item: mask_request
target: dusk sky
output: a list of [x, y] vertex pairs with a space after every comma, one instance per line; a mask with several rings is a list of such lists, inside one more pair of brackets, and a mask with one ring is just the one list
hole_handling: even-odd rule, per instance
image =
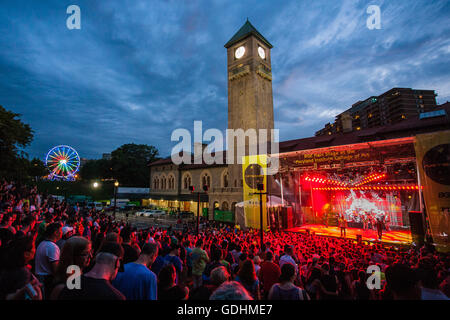
[[[308, 137], [355, 102], [384, 92], [393, 87], [436, 90], [438, 104], [450, 100], [450, 1], [392, 1], [356, 1], [304, 0], [282, 1], [178, 0], [174, 1], [126, 0], [64, 0], [42, 1], [2, 0], [0, 6], [0, 105], [22, 115], [22, 119], [35, 130], [33, 143], [26, 150], [31, 157], [43, 158], [51, 147], [60, 144], [72, 145], [84, 158], [98, 158], [125, 143], [140, 143], [157, 146], [162, 156], [168, 156], [175, 143], [170, 141], [171, 132], [178, 127], [192, 130], [194, 120], [202, 120], [204, 130], [210, 128], [227, 129], [227, 81], [225, 44], [245, 22], [246, 18], [273, 44], [272, 57], [275, 127], [280, 129], [280, 140]], [[81, 9], [81, 30], [70, 30], [66, 27], [67, 7], [76, 3]], [[369, 30], [365, 24], [369, 14], [365, 11], [370, 4], [381, 7], [381, 30]]]

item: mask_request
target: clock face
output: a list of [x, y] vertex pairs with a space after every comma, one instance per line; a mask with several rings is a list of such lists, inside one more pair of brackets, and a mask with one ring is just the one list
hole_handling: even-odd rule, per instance
[[258, 47], [258, 53], [261, 58], [261, 59], [265, 59], [265, 52], [263, 48], [262, 47]]
[[237, 48], [235, 52], [235, 56], [238, 60], [239, 59], [244, 55], [245, 51], [245, 50], [244, 46], [240, 46], [242, 47]]

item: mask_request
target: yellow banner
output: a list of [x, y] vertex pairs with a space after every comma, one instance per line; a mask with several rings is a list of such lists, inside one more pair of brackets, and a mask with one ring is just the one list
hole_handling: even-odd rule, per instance
[[450, 131], [443, 131], [427, 134], [421, 134], [416, 136], [415, 149], [416, 151], [420, 182], [423, 187], [423, 194], [430, 227], [433, 239], [437, 245], [437, 249], [441, 251], [450, 251], [450, 240], [449, 236], [450, 232], [449, 218], [450, 204]]
[[[258, 156], [244, 156], [242, 165], [243, 173], [243, 192], [245, 223], [248, 228], [260, 229], [260, 199], [258, 194], [254, 194], [252, 193], [267, 192], [267, 155], [260, 155]], [[265, 193], [262, 197], [263, 221], [263, 229], [266, 230], [268, 226], [267, 221], [267, 215], [266, 196]], [[264, 188], [262, 191], [258, 189], [258, 184], [263, 184]]]

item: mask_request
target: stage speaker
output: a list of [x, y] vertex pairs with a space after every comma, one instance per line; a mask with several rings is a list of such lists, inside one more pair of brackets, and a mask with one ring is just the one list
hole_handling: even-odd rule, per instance
[[421, 246], [424, 242], [425, 233], [423, 220], [422, 217], [422, 212], [418, 211], [409, 211], [409, 218], [412, 237], [413, 242]]
[[282, 210], [281, 214], [282, 216], [282, 225], [283, 229], [287, 229], [295, 227], [294, 226], [293, 220], [294, 220], [293, 214], [292, 207], [283, 207]]

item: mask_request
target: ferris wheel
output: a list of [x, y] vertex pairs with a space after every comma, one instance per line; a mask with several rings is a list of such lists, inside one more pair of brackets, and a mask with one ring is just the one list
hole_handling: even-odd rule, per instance
[[80, 158], [76, 150], [70, 146], [64, 145], [54, 146], [46, 155], [45, 163], [50, 172], [49, 177], [52, 180], [66, 180], [71, 181], [75, 180], [75, 173], [79, 170], [80, 164]]

